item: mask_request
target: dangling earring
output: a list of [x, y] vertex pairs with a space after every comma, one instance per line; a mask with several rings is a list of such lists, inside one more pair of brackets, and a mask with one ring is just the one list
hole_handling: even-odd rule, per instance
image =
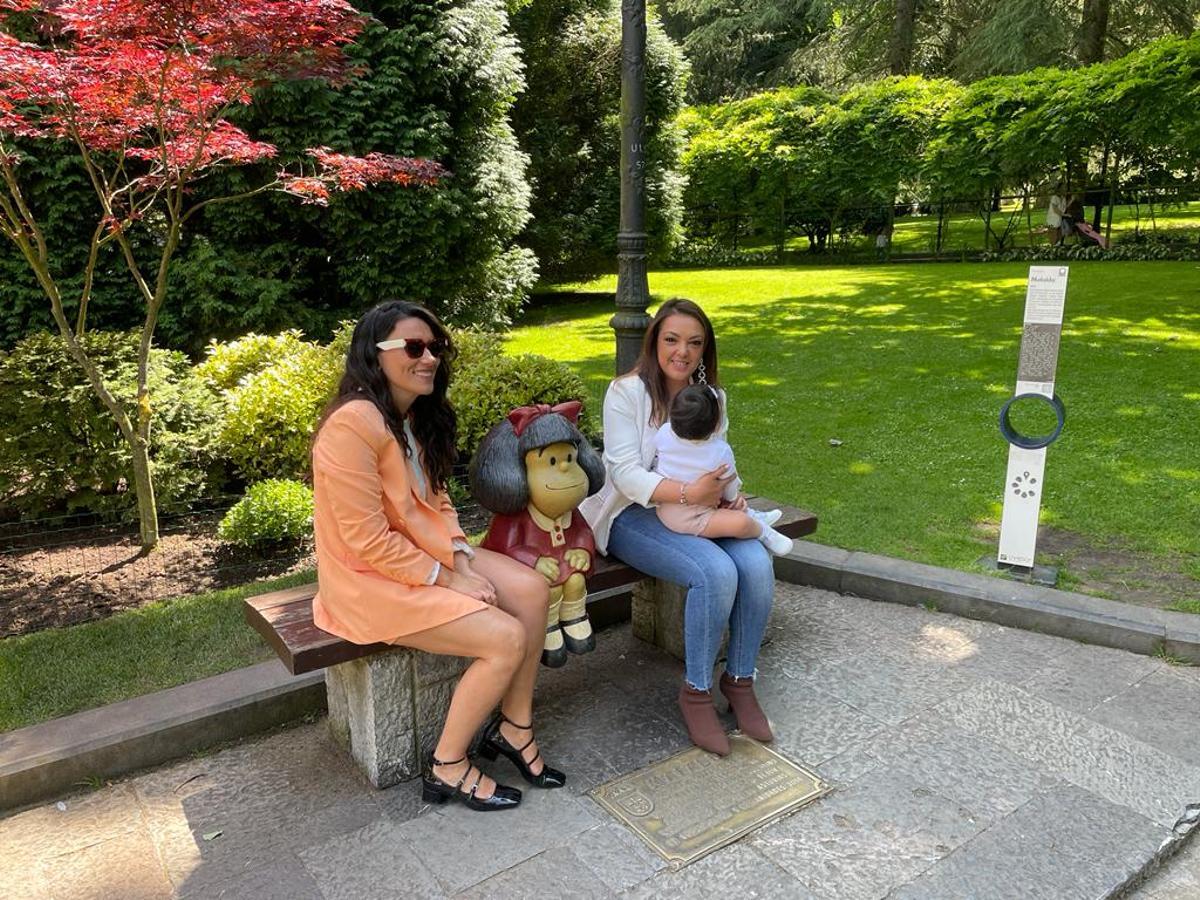
[[705, 364], [702, 359], [694, 374], [695, 383], [707, 385]]

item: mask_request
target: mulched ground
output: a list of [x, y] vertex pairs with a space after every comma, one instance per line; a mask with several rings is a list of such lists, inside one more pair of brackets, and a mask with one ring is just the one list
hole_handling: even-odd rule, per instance
[[[215, 537], [216, 519], [209, 517], [164, 527], [159, 546], [151, 554], [142, 557], [135, 532], [100, 528], [75, 528], [40, 537], [29, 535], [0, 544], [0, 638], [96, 620], [158, 600], [220, 589], [315, 567], [312, 546], [286, 547], [265, 554], [239, 549]], [[469, 534], [486, 528], [486, 515], [476, 508], [460, 512], [460, 520]]]
[[[158, 548], [147, 556], [140, 555], [136, 536], [128, 532], [83, 527], [42, 537], [30, 536], [0, 545], [0, 638], [95, 620], [161, 599], [223, 588], [315, 567], [311, 546], [284, 548], [264, 555], [232, 547], [214, 536], [216, 518], [200, 518], [167, 527]], [[1182, 573], [1182, 560], [1154, 559], [1117, 547], [1095, 547], [1078, 534], [1047, 526], [1040, 530], [1038, 552], [1080, 580], [1074, 589], [1119, 598], [1127, 602], [1160, 608], [1178, 600], [1200, 598], [1200, 583]], [[475, 507], [459, 511], [463, 527], [469, 534], [484, 530], [487, 514]]]

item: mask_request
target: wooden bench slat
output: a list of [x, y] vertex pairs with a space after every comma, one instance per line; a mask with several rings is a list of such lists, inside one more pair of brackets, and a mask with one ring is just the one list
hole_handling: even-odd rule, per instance
[[[391, 648], [386, 644], [357, 645], [321, 630], [312, 621], [312, 600], [316, 592], [316, 583], [246, 598], [243, 608], [246, 621], [265, 638], [291, 673], [297, 675], [373, 654]], [[633, 584], [646, 576], [622, 562], [601, 555], [597, 560], [588, 581], [589, 594], [620, 586]], [[795, 507], [778, 505], [759, 497], [747, 497], [753, 508], [779, 507], [784, 515], [774, 527], [783, 534], [795, 538], [813, 533], [819, 523], [815, 515]]]

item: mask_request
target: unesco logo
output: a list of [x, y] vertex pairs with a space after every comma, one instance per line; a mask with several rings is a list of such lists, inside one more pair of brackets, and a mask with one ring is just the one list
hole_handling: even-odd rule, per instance
[[1017, 496], [1024, 498], [1030, 497], [1036, 495], [1036, 489], [1034, 486], [1037, 482], [1036, 477], [1031, 477], [1029, 472], [1025, 471], [1022, 475], [1018, 475], [1012, 483], [1013, 493]]

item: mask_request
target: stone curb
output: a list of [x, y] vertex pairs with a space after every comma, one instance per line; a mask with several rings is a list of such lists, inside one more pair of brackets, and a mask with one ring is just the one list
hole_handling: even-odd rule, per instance
[[[112, 777], [279, 725], [326, 707], [323, 671], [293, 677], [275, 660], [0, 735], [0, 812], [71, 791], [86, 779]], [[784, 581], [856, 596], [914, 606], [921, 605], [962, 616], [1145, 654], [1160, 652], [1200, 665], [1200, 617], [1130, 605], [1084, 595], [797, 540], [792, 554], [775, 559], [776, 576]], [[599, 627], [629, 618], [629, 593], [614, 593], [588, 610]]]
[[113, 777], [276, 726], [325, 708], [324, 672], [292, 677], [277, 660], [266, 662], [117, 703], [0, 734], [0, 810], [7, 810], [68, 792], [93, 779]]
[[965, 617], [1148, 655], [1160, 652], [1192, 664], [1200, 664], [1200, 616], [1131, 605], [1086, 595], [1017, 582], [1003, 578], [962, 572], [866, 553], [846, 550], [798, 540], [791, 555], [776, 558], [776, 574], [781, 580], [859, 597], [929, 608]]

